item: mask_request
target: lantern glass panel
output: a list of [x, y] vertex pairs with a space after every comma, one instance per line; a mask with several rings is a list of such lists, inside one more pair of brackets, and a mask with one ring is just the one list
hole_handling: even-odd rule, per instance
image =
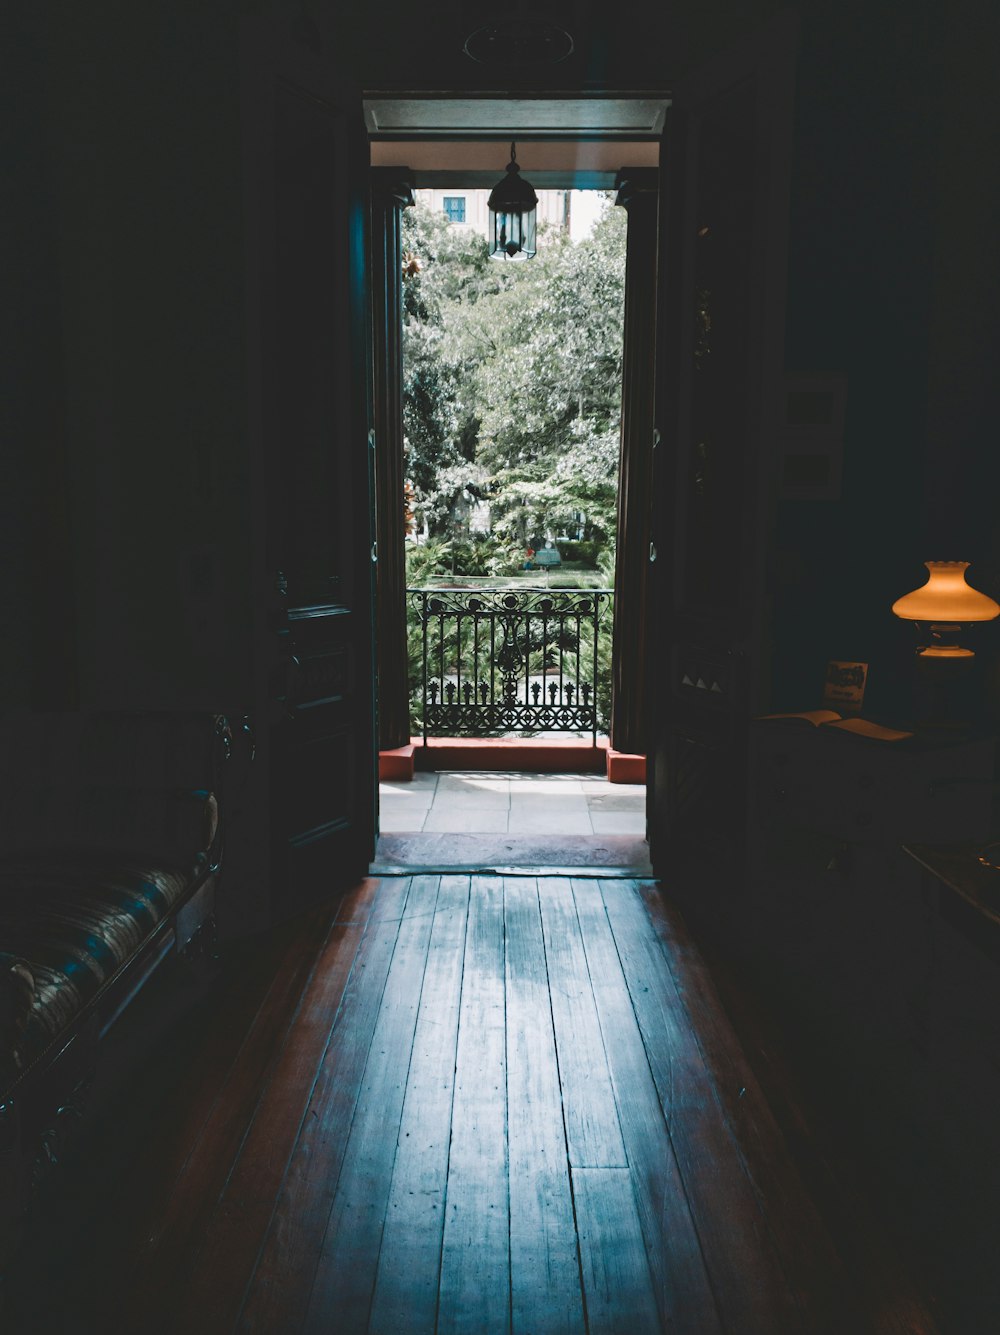
[[534, 256], [536, 252], [536, 228], [537, 214], [535, 208], [522, 213], [506, 209], [498, 212], [491, 211], [490, 248], [490, 257], [500, 259], [525, 260]]

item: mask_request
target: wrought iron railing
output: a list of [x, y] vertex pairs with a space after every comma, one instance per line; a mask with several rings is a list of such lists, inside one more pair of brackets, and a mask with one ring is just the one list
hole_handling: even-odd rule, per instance
[[591, 733], [595, 746], [600, 722], [598, 683], [601, 636], [611, 634], [611, 591], [585, 589], [419, 588], [407, 590], [421, 637], [422, 681], [422, 736], [478, 736], [540, 732]]

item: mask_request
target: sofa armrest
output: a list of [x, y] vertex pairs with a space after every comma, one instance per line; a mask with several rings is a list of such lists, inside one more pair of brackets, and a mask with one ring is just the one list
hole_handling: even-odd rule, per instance
[[198, 861], [207, 871], [214, 872], [218, 870], [221, 861], [222, 849], [222, 835], [219, 800], [214, 792], [203, 790], [193, 790], [185, 795], [189, 800], [198, 803], [201, 807], [201, 836], [198, 857]]

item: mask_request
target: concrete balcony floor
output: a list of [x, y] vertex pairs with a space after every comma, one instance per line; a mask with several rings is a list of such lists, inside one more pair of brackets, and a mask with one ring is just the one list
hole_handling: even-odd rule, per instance
[[601, 776], [575, 773], [535, 774], [510, 771], [417, 773], [411, 782], [380, 782], [380, 837], [376, 865], [431, 866], [555, 866], [648, 869], [644, 785], [611, 784]]

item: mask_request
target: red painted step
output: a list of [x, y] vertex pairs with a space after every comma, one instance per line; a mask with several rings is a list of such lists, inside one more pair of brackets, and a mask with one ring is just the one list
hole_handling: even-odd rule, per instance
[[409, 745], [379, 753], [380, 780], [410, 781], [415, 771], [491, 771], [506, 770], [537, 773], [605, 773], [611, 783], [645, 783], [645, 757], [612, 751], [606, 738], [598, 739], [596, 747], [589, 740], [569, 738], [556, 742], [546, 739], [482, 738], [430, 738], [424, 746], [422, 739], [413, 739]]

